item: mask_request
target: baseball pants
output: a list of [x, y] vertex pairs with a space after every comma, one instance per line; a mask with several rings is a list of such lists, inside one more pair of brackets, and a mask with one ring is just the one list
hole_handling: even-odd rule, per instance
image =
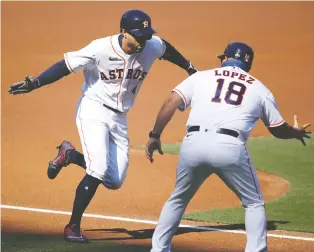
[[84, 96], [80, 101], [77, 108], [76, 118], [76, 122], [82, 146], [84, 156], [86, 163], [86, 173], [102, 181], [105, 186], [109, 189], [117, 189], [121, 187], [125, 179], [129, 163], [129, 143], [127, 122], [127, 118], [126, 114], [118, 114], [105, 107], [97, 101], [92, 100], [88, 97]]
[[171, 249], [171, 241], [176, 231], [187, 206], [190, 201], [204, 181], [213, 173], [217, 174], [228, 187], [239, 197], [245, 210], [245, 222], [247, 241], [245, 252], [267, 252], [267, 238], [266, 215], [261, 191], [259, 182], [249, 154], [244, 143], [235, 137], [211, 132], [200, 132], [189, 133], [184, 139], [181, 147], [177, 170], [176, 184], [175, 189], [168, 200], [164, 205], [159, 218], [158, 223], [153, 235], [151, 252], [169, 252]]

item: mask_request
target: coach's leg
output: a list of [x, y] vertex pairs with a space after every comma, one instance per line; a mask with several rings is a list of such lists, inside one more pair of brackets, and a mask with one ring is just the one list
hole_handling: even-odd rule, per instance
[[245, 223], [247, 239], [246, 252], [267, 252], [267, 218], [265, 210], [264, 203], [251, 203], [244, 205], [245, 211]]
[[[244, 163], [240, 165], [245, 168], [245, 177], [251, 182], [246, 185], [246, 191], [244, 191], [245, 196], [243, 198], [242, 203], [245, 209], [245, 222], [247, 239], [246, 252], [267, 252], [267, 217], [265, 209], [265, 204], [263, 198], [259, 181], [254, 167], [250, 156], [245, 145], [243, 155], [244, 153], [245, 157], [242, 161]], [[251, 179], [247, 178], [250, 177]]]
[[246, 252], [267, 252], [267, 219], [259, 181], [257, 177], [255, 168], [254, 168], [250, 157], [245, 147], [243, 145], [241, 152], [241, 157], [238, 165], [230, 167], [226, 167], [217, 174], [225, 183], [240, 199], [245, 210], [245, 223], [247, 239]]
[[169, 252], [171, 249], [171, 241], [179, 225], [186, 208], [189, 202], [195, 194], [201, 185], [211, 173], [208, 167], [203, 167], [199, 165], [191, 149], [189, 154], [189, 148], [185, 148], [182, 146], [181, 148], [177, 171], [176, 185], [174, 190], [167, 202], [163, 206], [152, 240], [152, 248], [151, 252]]

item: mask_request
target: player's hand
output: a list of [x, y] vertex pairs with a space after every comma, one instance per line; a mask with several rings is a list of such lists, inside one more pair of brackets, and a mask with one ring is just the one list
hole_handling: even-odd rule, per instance
[[304, 146], [306, 145], [304, 139], [305, 138], [309, 138], [307, 139], [312, 138], [308, 135], [311, 134], [311, 131], [307, 130], [307, 128], [311, 125], [310, 123], [304, 124], [304, 125], [300, 127], [298, 122], [298, 118], [296, 114], [294, 116], [294, 126], [292, 126], [298, 130], [298, 136], [297, 134], [296, 139], [300, 140], [301, 142]]
[[150, 138], [147, 143], [146, 146], [146, 156], [152, 164], [154, 160], [153, 157], [153, 153], [156, 149], [162, 156], [163, 154], [163, 152], [161, 148], [161, 143], [159, 139], [154, 138]]
[[30, 77], [26, 76], [25, 75], [25, 80], [13, 84], [8, 90], [9, 93], [14, 95], [19, 94], [28, 93], [35, 89], [39, 88], [40, 86], [39, 81], [33, 77], [31, 75]]

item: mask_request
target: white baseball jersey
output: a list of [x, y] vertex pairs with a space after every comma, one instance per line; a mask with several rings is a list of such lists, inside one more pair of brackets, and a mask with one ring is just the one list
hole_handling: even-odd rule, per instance
[[266, 127], [273, 127], [280, 126], [284, 121], [279, 111], [274, 97], [269, 89], [261, 82], [243, 70], [237, 67], [231, 67], [230, 66], [204, 71], [200, 71], [189, 77], [176, 87], [173, 91], [177, 92], [184, 101], [184, 105], [179, 108], [184, 111], [191, 103], [191, 111], [187, 122], [187, 126], [195, 125], [199, 125], [208, 129], [223, 128], [231, 129], [239, 132], [243, 139], [247, 140], [251, 131], [261, 117]]
[[133, 105], [137, 94], [141, 85], [152, 65], [154, 61], [162, 56], [166, 50], [166, 46], [159, 37], [155, 36], [148, 40], [144, 49], [141, 53], [136, 53], [129, 55], [124, 52], [119, 44], [119, 34], [99, 39], [93, 41], [87, 46], [78, 51], [70, 52], [64, 54], [65, 61], [68, 68], [71, 72], [77, 72], [83, 69], [84, 71], [85, 82], [83, 86], [84, 95], [91, 99], [107, 105], [122, 112], [127, 112]]

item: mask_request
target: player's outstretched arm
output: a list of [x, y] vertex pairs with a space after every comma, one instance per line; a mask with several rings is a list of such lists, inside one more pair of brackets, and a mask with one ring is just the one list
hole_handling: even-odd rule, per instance
[[160, 136], [166, 126], [173, 116], [176, 110], [177, 109], [183, 104], [183, 100], [182, 99], [176, 92], [172, 92], [168, 98], [162, 106], [157, 116], [155, 124], [153, 130], [150, 132], [149, 137], [150, 137], [146, 145], [146, 155], [150, 162], [153, 162], [153, 151], [158, 150], [160, 154], [163, 154], [161, 147]]
[[65, 60], [61, 60], [52, 66], [42, 73], [36, 78], [35, 78], [31, 76], [30, 77], [26, 76], [24, 81], [17, 82], [10, 86], [8, 90], [9, 93], [15, 95], [19, 94], [28, 93], [34, 90], [43, 86], [54, 82], [69, 74], [70, 72], [66, 65]]
[[294, 138], [300, 140], [301, 142], [304, 146], [306, 145], [304, 139], [305, 138], [312, 138], [308, 135], [312, 133], [306, 129], [312, 124], [308, 123], [300, 127], [298, 122], [297, 115], [294, 115], [294, 125], [293, 127], [287, 123], [285, 123], [277, 127], [274, 127], [268, 128], [271, 134], [277, 138], [284, 139], [292, 139]]
[[176, 65], [177, 65], [187, 71], [189, 75], [191, 75], [198, 71], [195, 68], [192, 63], [179, 53], [170, 43], [163, 39], [162, 40], [166, 46], [166, 49], [164, 55], [159, 59], [163, 59], [168, 61]]

